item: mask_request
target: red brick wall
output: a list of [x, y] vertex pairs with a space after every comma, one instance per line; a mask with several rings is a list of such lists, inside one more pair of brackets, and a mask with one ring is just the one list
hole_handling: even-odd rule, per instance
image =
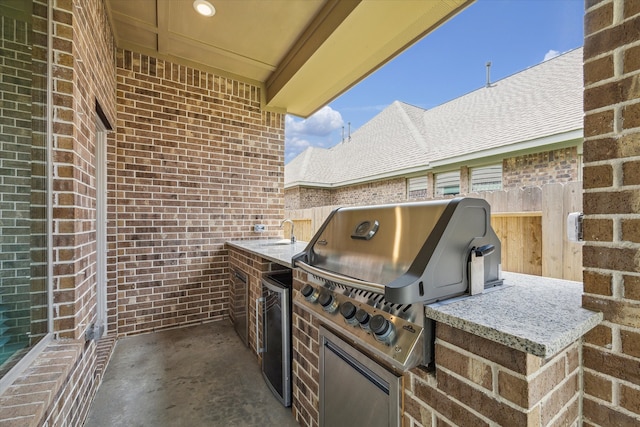
[[[69, 358], [72, 367], [53, 403], [46, 416], [52, 425], [76, 425], [83, 422], [100, 379], [97, 363], [95, 341], [84, 345], [84, 333], [89, 325], [95, 321], [96, 307], [95, 183], [95, 135], [96, 101], [100, 105], [108, 120], [115, 124], [115, 70], [114, 41], [104, 4], [100, 2], [55, 0], [53, 12], [53, 84], [52, 88], [53, 118], [53, 266], [54, 330], [57, 337], [73, 339], [70, 345], [81, 344], [78, 359]], [[56, 348], [64, 349], [64, 343], [60, 343]]]
[[253, 224], [262, 223], [275, 231], [283, 216], [284, 115], [260, 110], [260, 88], [178, 64], [128, 51], [117, 50], [117, 95], [118, 111], [114, 167], [110, 171], [113, 177], [117, 223], [117, 273], [118, 333], [123, 335], [173, 326], [220, 319], [228, 315], [228, 289], [227, 258], [223, 245], [226, 240], [254, 237]]
[[[319, 386], [320, 382], [319, 373], [319, 356], [320, 352], [319, 341], [319, 329], [320, 323], [317, 316], [313, 316], [294, 303], [292, 308], [292, 411], [295, 419], [302, 427], [317, 427], [319, 423]], [[294, 294], [300, 290], [308, 279], [307, 274], [299, 270], [294, 270]]]
[[53, 188], [55, 193], [53, 205], [54, 291], [54, 328], [59, 336], [66, 338], [80, 338], [93, 318], [95, 299], [95, 265], [96, 257], [95, 234], [95, 102], [99, 102], [109, 119], [115, 124], [115, 66], [113, 53], [114, 45], [104, 6], [95, 2], [79, 2], [75, 8], [70, 2], [58, 0], [54, 9], [53, 66]]
[[[85, 342], [84, 333], [88, 326], [95, 321], [96, 263], [95, 229], [95, 103], [99, 102], [106, 116], [115, 124], [115, 62], [113, 37], [103, 2], [83, 0], [53, 0], [49, 2], [34, 2], [34, 15], [46, 16], [48, 4], [52, 6], [52, 55], [52, 133], [51, 138], [53, 173], [53, 231], [51, 244], [53, 249], [53, 340], [3, 394], [0, 417], [10, 425], [82, 425], [102, 374], [98, 369], [95, 341]], [[46, 37], [39, 36], [34, 51], [39, 56]], [[35, 20], [36, 26], [42, 31], [41, 20]]]
[[633, 0], [586, 0], [584, 60], [584, 104], [585, 108], [584, 181], [585, 244], [583, 249], [584, 287], [583, 307], [604, 312], [604, 322], [586, 336], [584, 348], [584, 388], [583, 409], [585, 425], [611, 425], [628, 426], [640, 424], [640, 312], [640, 241], [638, 237], [640, 206], [638, 179], [640, 148], [640, 50], [640, 2]]
[[579, 343], [575, 343], [550, 360], [544, 360], [439, 323], [436, 329], [437, 338], [435, 355], [436, 373], [429, 373], [420, 368], [415, 368], [405, 375], [405, 425], [417, 426], [440, 425], [458, 425], [489, 426], [492, 422], [506, 426], [523, 426], [574, 425], [579, 419], [579, 390], [580, 386]]

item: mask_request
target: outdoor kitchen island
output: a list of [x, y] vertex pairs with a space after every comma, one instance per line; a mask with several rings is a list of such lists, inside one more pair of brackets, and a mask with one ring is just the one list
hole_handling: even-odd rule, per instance
[[[424, 307], [425, 317], [435, 321], [435, 341], [434, 364], [429, 368], [421, 365], [405, 371], [389, 368], [400, 381], [399, 411], [402, 426], [436, 425], [439, 421], [455, 425], [516, 425], [537, 426], [574, 424], [580, 418], [581, 351], [582, 337], [602, 320], [602, 314], [581, 309], [582, 283], [504, 272], [504, 284], [478, 295], [458, 298]], [[304, 426], [318, 426], [320, 421], [320, 342], [322, 330], [335, 331], [304, 305], [298, 302], [302, 288], [314, 279], [307, 273], [294, 267], [294, 289], [292, 327], [293, 365], [292, 410], [297, 421]], [[265, 272], [277, 265], [291, 267], [291, 257], [305, 246], [299, 241], [295, 246], [277, 247], [251, 240], [228, 242], [230, 265], [240, 265], [250, 271]]]

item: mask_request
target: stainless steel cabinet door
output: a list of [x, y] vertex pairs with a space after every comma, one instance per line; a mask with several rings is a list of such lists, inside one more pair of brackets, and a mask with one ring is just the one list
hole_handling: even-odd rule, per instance
[[400, 426], [400, 398], [402, 377], [397, 376], [347, 344], [338, 337], [321, 327], [320, 406], [320, 427], [329, 427], [377, 426], [384, 427]]

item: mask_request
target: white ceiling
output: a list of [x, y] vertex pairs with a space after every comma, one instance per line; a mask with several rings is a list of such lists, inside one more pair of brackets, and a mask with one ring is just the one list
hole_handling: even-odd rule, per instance
[[198, 15], [193, 8], [193, 0], [106, 0], [119, 47], [184, 63], [258, 85], [263, 89], [263, 103], [265, 108], [306, 117], [345, 91], [472, 2], [471, 0], [210, 0], [216, 9], [215, 16], [208, 18]]

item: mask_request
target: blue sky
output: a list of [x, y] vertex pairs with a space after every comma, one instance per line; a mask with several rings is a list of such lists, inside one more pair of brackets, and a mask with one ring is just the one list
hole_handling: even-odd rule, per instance
[[583, 41], [584, 0], [479, 0], [402, 53], [390, 62], [310, 117], [304, 120], [294, 116], [287, 116], [285, 131], [285, 164], [309, 146], [329, 148], [341, 141], [343, 132], [348, 133], [349, 125], [352, 133], [396, 100], [424, 108], [431, 108], [484, 86], [486, 81], [486, 62], [491, 61], [491, 78], [494, 82], [537, 64], [545, 59], [581, 46]]

